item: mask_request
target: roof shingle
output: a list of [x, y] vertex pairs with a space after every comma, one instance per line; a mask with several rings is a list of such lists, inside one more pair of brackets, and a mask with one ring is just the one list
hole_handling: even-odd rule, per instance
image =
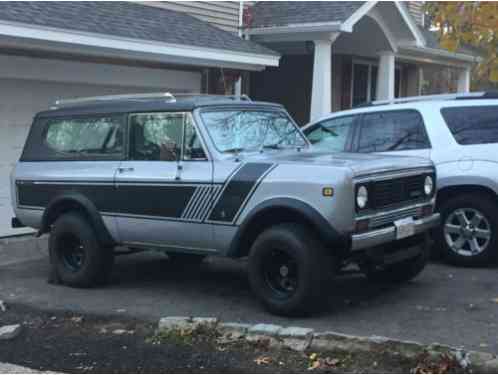
[[0, 20], [73, 30], [167, 43], [219, 49], [241, 52], [268, 55], [278, 55], [278, 53], [256, 43], [244, 40], [233, 34], [214, 27], [208, 23], [181, 12], [129, 2], [30, 2], [17, 2], [2, 2], [0, 8]]
[[349, 18], [356, 10], [362, 6], [365, 2], [361, 1], [287, 1], [280, 2], [266, 1], [261, 1], [252, 6], [253, 20], [251, 26], [253, 28], [259, 28], [279, 26], [284, 26], [296, 24], [316, 23], [325, 22], [343, 22]]

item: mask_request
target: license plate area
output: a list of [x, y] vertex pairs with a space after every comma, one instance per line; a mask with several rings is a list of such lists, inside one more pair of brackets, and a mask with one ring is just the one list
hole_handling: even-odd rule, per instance
[[396, 228], [396, 239], [401, 239], [409, 237], [415, 234], [415, 225], [414, 221], [412, 217], [410, 217], [401, 219], [395, 221], [394, 224]]

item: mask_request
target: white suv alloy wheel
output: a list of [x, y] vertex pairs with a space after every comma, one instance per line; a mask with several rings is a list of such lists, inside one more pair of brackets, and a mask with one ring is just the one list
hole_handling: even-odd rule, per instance
[[484, 214], [473, 208], [459, 208], [449, 214], [444, 224], [444, 236], [449, 248], [457, 254], [463, 256], [475, 256], [483, 252], [487, 247], [491, 239], [491, 226]]

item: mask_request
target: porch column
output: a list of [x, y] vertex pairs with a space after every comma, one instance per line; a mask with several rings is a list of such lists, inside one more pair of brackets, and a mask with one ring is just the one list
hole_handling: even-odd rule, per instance
[[462, 93], [466, 93], [470, 91], [470, 84], [471, 72], [469, 67], [468, 67], [459, 71], [458, 76], [458, 81], [457, 92]]
[[395, 95], [395, 54], [391, 51], [385, 51], [379, 53], [379, 65], [378, 70], [376, 96], [376, 100], [389, 100], [394, 99]]
[[332, 88], [331, 75], [331, 71], [332, 67], [331, 62], [332, 57], [331, 54], [332, 49], [331, 48], [333, 41], [329, 40], [314, 40], [314, 60], [313, 71], [312, 90], [311, 101], [310, 120], [314, 120], [323, 115], [331, 112], [331, 92]]

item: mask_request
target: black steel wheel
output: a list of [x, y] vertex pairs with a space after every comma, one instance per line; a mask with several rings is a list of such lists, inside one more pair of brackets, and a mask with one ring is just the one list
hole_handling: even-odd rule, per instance
[[315, 234], [306, 227], [298, 224], [281, 224], [269, 228], [259, 235], [252, 246], [249, 256], [249, 281], [254, 292], [268, 310], [274, 314], [287, 316], [306, 315], [315, 311], [321, 304], [324, 290], [330, 290], [331, 284], [327, 282], [334, 269], [333, 264], [327, 256], [321, 242], [317, 239]]
[[49, 244], [50, 259], [53, 270], [52, 272], [57, 280], [64, 284], [75, 287], [89, 287], [105, 283], [109, 277], [112, 269], [114, 257], [113, 249], [100, 246], [92, 226], [88, 222], [85, 217], [78, 213], [74, 212], [70, 212], [62, 215], [56, 220], [51, 230]]

